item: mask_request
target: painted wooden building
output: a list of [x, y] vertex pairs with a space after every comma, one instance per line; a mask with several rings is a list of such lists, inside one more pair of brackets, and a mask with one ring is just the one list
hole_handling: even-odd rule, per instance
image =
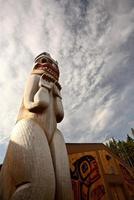
[[118, 157], [111, 153], [111, 151], [105, 145], [96, 143], [84, 144], [78, 144], [67, 144], [67, 149], [69, 157], [72, 182], [74, 195], [74, 200], [130, 200], [134, 199], [134, 175], [131, 169], [124, 164]]

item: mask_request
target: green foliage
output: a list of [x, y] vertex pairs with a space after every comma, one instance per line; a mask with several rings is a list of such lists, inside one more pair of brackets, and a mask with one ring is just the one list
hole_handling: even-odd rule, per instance
[[113, 137], [112, 140], [107, 144], [105, 145], [110, 148], [112, 152], [118, 156], [128, 164], [129, 166], [134, 167], [134, 139], [132, 138], [128, 135], [127, 136], [127, 140], [125, 141], [116, 141]]

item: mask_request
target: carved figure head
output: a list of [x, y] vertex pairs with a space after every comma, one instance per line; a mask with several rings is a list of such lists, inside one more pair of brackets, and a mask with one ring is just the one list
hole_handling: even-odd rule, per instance
[[45, 52], [44, 52], [40, 54], [35, 58], [35, 65], [34, 63], [33, 73], [46, 74], [44, 75], [48, 76], [48, 78], [52, 79], [53, 82], [55, 82], [59, 80], [59, 73], [58, 62], [53, 59], [50, 55], [49, 53]]

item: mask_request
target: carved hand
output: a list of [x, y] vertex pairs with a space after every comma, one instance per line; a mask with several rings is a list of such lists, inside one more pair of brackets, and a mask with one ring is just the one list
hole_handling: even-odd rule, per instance
[[61, 100], [62, 98], [60, 92], [60, 91], [56, 85], [54, 83], [53, 90], [53, 95], [60, 98]]

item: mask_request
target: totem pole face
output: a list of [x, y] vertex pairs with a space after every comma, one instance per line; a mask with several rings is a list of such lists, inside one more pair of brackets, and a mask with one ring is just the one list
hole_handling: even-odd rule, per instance
[[59, 81], [59, 76], [60, 72], [59, 74], [58, 62], [53, 59], [48, 53], [44, 52], [45, 53], [42, 53], [35, 58], [35, 62], [34, 67], [32, 73], [33, 74], [38, 74], [43, 75], [42, 78], [50, 82], [56, 83], [54, 84], [59, 88], [57, 89], [61, 90], [61, 87], [58, 81]]
[[35, 65], [33, 70], [35, 71], [36, 70], [41, 70], [47, 75], [53, 79], [53, 82], [55, 82], [59, 80], [59, 75], [58, 62], [51, 58], [51, 56], [47, 53], [43, 53], [41, 54], [35, 58]]

